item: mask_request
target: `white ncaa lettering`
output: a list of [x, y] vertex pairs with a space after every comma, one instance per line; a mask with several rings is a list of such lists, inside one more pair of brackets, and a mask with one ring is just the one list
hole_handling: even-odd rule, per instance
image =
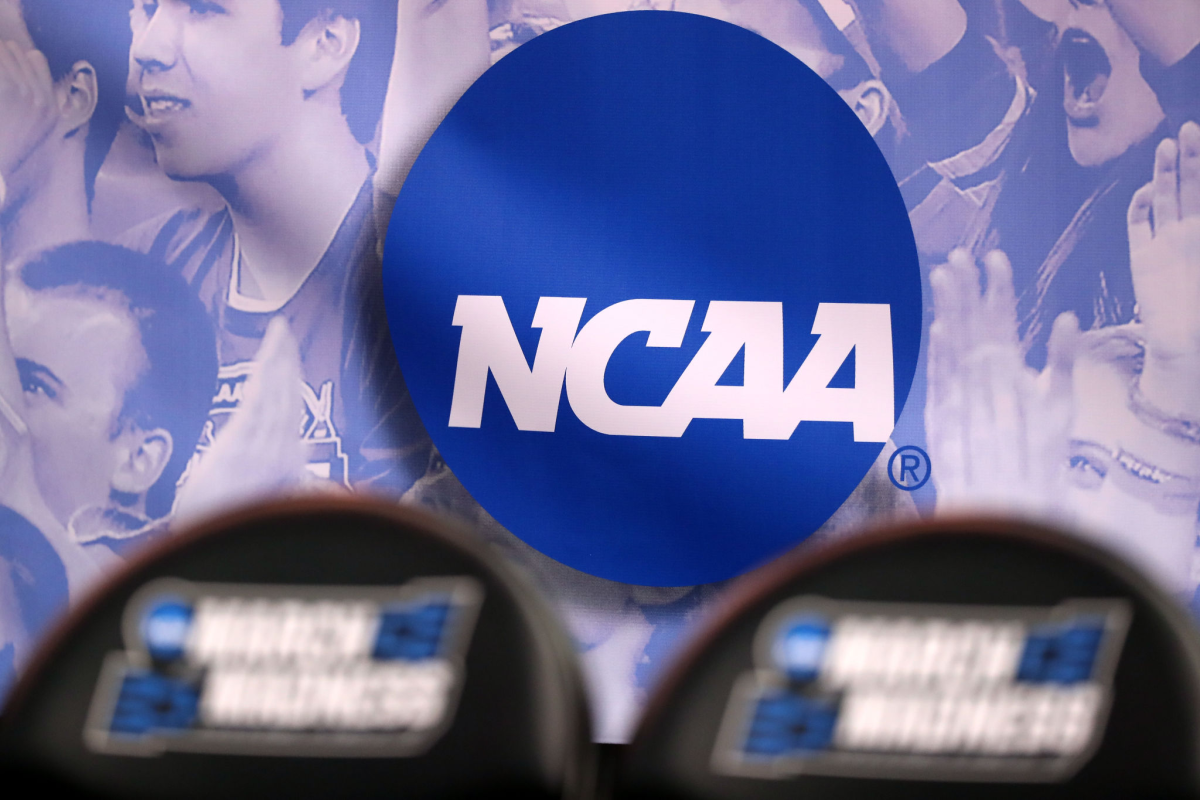
[[459, 295], [451, 324], [463, 327], [449, 423], [450, 427], [480, 428], [488, 373], [493, 375], [519, 430], [552, 432], [555, 428], [564, 375], [586, 299], [545, 297], [539, 300], [531, 327], [542, 329], [532, 369], [527, 364], [501, 296]]
[[[663, 404], [674, 415], [681, 435], [693, 418], [742, 419], [744, 438], [778, 438], [761, 435], [764, 419], [774, 413], [783, 389], [783, 305], [776, 302], [711, 301], [701, 330], [710, 334], [681, 376]], [[743, 386], [722, 386], [717, 383], [744, 346], [745, 352]]]
[[[786, 389], [775, 413], [763, 415], [764, 429], [760, 438], [789, 439], [801, 421], [853, 422], [855, 442], [885, 442], [891, 434], [894, 424], [894, 380], [890, 304], [871, 304], [820, 303], [810, 332], [820, 337]], [[828, 388], [829, 384], [851, 352], [855, 353], [855, 388]]]
[[613, 353], [623, 340], [638, 331], [648, 331], [647, 347], [681, 347], [695, 301], [636, 299], [620, 302], [600, 311], [580, 331], [572, 347], [566, 378], [567, 395], [573, 411], [584, 424], [600, 433], [618, 435], [678, 437], [684, 430], [673, 423], [670, 410], [663, 406], [624, 406], [611, 401], [604, 386], [606, 368]]
[[[886, 442], [894, 424], [893, 361], [890, 306], [885, 304], [819, 303], [811, 332], [819, 338], [791, 381], [784, 388], [783, 355], [783, 305], [777, 302], [711, 301], [701, 329], [709, 335], [661, 406], [626, 406], [614, 402], [604, 389], [605, 370], [614, 351], [629, 335], [646, 330], [650, 347], [681, 347], [695, 301], [630, 299], [601, 310], [575, 335], [586, 299], [541, 297], [532, 324], [542, 330], [532, 368], [528, 365], [503, 302], [499, 296], [460, 295], [452, 323], [462, 331], [449, 423], [451, 427], [480, 427], [489, 370], [519, 430], [554, 431], [564, 380], [571, 409], [586, 426], [609, 435], [681, 437], [693, 419], [742, 419], [744, 439], [789, 439], [801, 421], [852, 422], [855, 442]], [[718, 381], [741, 350], [745, 351], [744, 379], [741, 386], [718, 386]], [[855, 354], [854, 388], [829, 388], [829, 383], [853, 350]]]

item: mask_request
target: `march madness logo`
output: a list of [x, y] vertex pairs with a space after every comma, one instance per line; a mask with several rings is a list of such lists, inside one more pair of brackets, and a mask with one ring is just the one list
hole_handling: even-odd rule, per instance
[[469, 89], [431, 138], [407, 178], [390, 222], [384, 256], [384, 290], [393, 342], [417, 410], [446, 463], [487, 511], [524, 541], [572, 567], [620, 582], [683, 586], [726, 579], [798, 543], [825, 522], [859, 484], [891, 434], [913, 379], [920, 341], [921, 287], [915, 244], [896, 182], [873, 140], [845, 102], [803, 63], [755, 34], [715, 20], [684, 14], [614, 14], [571, 23], [537, 37], [501, 60]]
[[1088, 760], [1102, 738], [1112, 697], [1112, 681], [1130, 619], [1128, 604], [1120, 600], [1077, 600], [1046, 608], [987, 606], [980, 607], [854, 602], [804, 596], [779, 605], [761, 623], [754, 644], [754, 667], [735, 682], [711, 761], [718, 773], [770, 779], [806, 774], [909, 779], [1058, 781], [1068, 778]]
[[428, 749], [451, 724], [464, 680], [465, 655], [482, 599], [482, 588], [470, 577], [416, 579], [397, 587], [258, 586], [194, 583], [166, 578], [146, 585], [128, 602], [123, 625], [124, 650], [111, 653], [104, 662], [87, 722], [84, 738], [92, 750], [114, 754], [152, 755], [166, 751], [324, 756], [416, 755]]

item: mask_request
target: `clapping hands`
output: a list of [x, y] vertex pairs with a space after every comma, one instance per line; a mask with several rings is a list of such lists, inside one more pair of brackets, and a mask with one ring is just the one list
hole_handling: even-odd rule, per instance
[[1003, 252], [993, 251], [984, 258], [986, 290], [980, 291], [980, 271], [968, 253], [959, 249], [931, 275], [936, 318], [929, 331], [929, 397], [926, 409], [926, 425], [940, 509], [963, 507], [1020, 510], [1040, 514], [1057, 512], [1073, 407], [1072, 370], [1079, 329], [1074, 315], [1064, 314], [1056, 320], [1051, 336], [1049, 363], [1041, 375], [1026, 366], [1018, 338], [1011, 265]]
[[1200, 126], [1191, 121], [1182, 127], [1178, 140], [1166, 139], [1157, 148], [1153, 180], [1136, 193], [1129, 208], [1129, 233], [1132, 276], [1146, 351], [1145, 367], [1140, 381], [1142, 390], [1166, 410], [1193, 418], [1200, 418], [1200, 238]]

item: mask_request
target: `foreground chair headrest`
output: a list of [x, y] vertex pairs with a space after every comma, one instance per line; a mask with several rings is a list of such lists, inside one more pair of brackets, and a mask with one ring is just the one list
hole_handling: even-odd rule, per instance
[[628, 797], [723, 798], [994, 798], [1200, 796], [1200, 644], [1193, 621], [1178, 604], [1109, 553], [1044, 528], [996, 521], [962, 520], [911, 525], [867, 535], [837, 547], [784, 559], [746, 580], [728, 605], [659, 687], [618, 775], [618, 794]]
[[590, 779], [592, 749], [585, 697], [570, 641], [531, 587], [471, 538], [427, 515], [376, 503], [322, 500], [294, 502], [234, 515], [182, 536], [136, 562], [68, 620], [23, 676], [4, 714], [0, 749], [20, 770], [37, 770], [87, 791], [111, 797], [292, 798], [393, 796], [420, 797], [490, 796], [517, 791], [526, 796], [571, 797]]

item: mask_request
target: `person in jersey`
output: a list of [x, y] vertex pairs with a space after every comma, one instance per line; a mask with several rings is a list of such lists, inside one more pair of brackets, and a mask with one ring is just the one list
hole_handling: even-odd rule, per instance
[[91, 241], [70, 243], [17, 260], [4, 281], [0, 336], [0, 579], [0, 681], [23, 662], [47, 625], [89, 586], [161, 530], [175, 499], [176, 485], [199, 440], [217, 377], [215, 336], [206, 312], [181, 279], [145, 255], [114, 245]]
[[[172, 180], [208, 183], [221, 194], [226, 206], [217, 212], [181, 211], [134, 231], [127, 241], [179, 272], [205, 304], [218, 330], [219, 381], [201, 451], [215, 443], [243, 403], [246, 384], [261, 363], [256, 357], [271, 319], [282, 316], [300, 345], [303, 410], [295, 426], [307, 448], [307, 475], [333, 484], [401, 493], [426, 469], [429, 441], [410, 403], [391, 346], [382, 304], [374, 199], [375, 160], [366, 145], [375, 136], [387, 90], [396, 32], [397, 4], [367, 0], [136, 0], [131, 15], [130, 82], [141, 108], [132, 120], [151, 137], [159, 166]], [[226, 506], [276, 489], [282, 478], [267, 463], [257, 473], [241, 465], [258, 462], [252, 450], [281, 445], [248, 440], [239, 443], [247, 459], [237, 457], [238, 441], [225, 441], [227, 473], [223, 490], [212, 485], [220, 476], [209, 473], [210, 497]]]
[[13, 74], [20, 74], [26, 91], [0, 93], [0, 119], [37, 118], [42, 121], [41, 136], [21, 139], [6, 135], [0, 125], [0, 177], [7, 185], [7, 199], [0, 213], [0, 233], [8, 259], [65, 242], [90, 238], [90, 213], [97, 175], [124, 118], [124, 91], [127, 68], [125, 53], [130, 39], [126, 5], [117, 0], [0, 0], [0, 77], [0, 84], [10, 84]]

